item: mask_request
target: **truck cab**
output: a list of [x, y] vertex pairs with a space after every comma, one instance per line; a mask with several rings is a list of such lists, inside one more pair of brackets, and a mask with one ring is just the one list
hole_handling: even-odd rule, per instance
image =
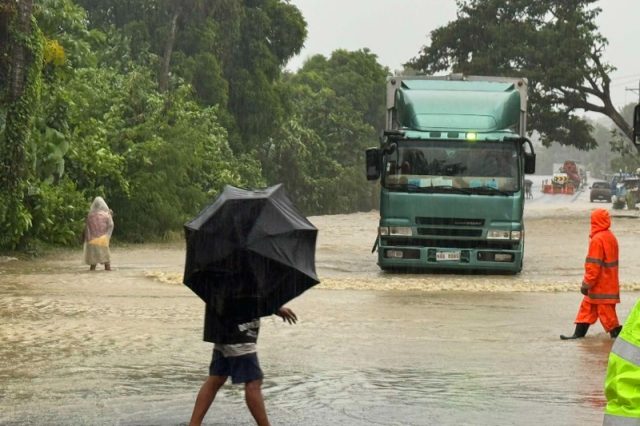
[[526, 80], [491, 77], [413, 77], [389, 77], [387, 84], [387, 127], [379, 147], [367, 150], [367, 176], [369, 180], [380, 179], [380, 217], [377, 240], [378, 264], [383, 270], [412, 269], [437, 269], [518, 272], [522, 269], [524, 246], [523, 212], [525, 191], [524, 175], [535, 171], [535, 154], [530, 142], [524, 135], [526, 124]]

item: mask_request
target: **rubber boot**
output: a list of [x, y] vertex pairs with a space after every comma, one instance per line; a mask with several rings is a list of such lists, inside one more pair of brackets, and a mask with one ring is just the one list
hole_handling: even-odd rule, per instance
[[561, 335], [560, 337], [563, 341], [564, 340], [576, 339], [585, 337], [586, 334], [590, 325], [591, 324], [585, 323], [576, 323], [574, 334], [570, 336]]
[[619, 326], [613, 329], [609, 332], [611, 337], [611, 338], [615, 339], [618, 336], [622, 329], [622, 326]]

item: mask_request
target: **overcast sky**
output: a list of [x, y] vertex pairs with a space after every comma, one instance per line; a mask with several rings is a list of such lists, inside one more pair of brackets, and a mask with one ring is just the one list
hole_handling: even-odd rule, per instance
[[[297, 70], [306, 58], [318, 53], [328, 56], [336, 49], [356, 50], [367, 47], [378, 56], [379, 62], [393, 70], [401, 69], [401, 64], [416, 56], [427, 41], [427, 37], [432, 30], [455, 19], [456, 7], [454, 0], [289, 0], [300, 9], [308, 24], [308, 35], [303, 52], [288, 63], [288, 69]], [[640, 39], [640, 0], [599, 0], [602, 11], [598, 19], [601, 32], [610, 42], [604, 58], [619, 69], [612, 75], [612, 101], [619, 107], [638, 100], [638, 88], [640, 77], [640, 50], [636, 47]], [[634, 93], [626, 88], [635, 88]]]

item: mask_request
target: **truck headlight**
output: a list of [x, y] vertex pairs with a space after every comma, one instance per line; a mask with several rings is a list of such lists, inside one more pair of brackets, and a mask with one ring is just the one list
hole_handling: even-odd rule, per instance
[[510, 239], [511, 233], [510, 231], [504, 230], [489, 230], [487, 234], [487, 239], [503, 240], [507, 240]]
[[409, 227], [399, 227], [391, 226], [393, 227], [389, 227], [389, 235], [394, 236], [412, 236], [412, 229]]
[[511, 231], [511, 240], [521, 240], [523, 236], [523, 231]]
[[400, 259], [404, 257], [403, 251], [401, 250], [386, 250], [386, 252], [385, 253], [387, 258], [395, 258]]
[[380, 236], [411, 236], [413, 235], [411, 227], [401, 227], [393, 226], [389, 227], [385, 226], [381, 226], [377, 229]]

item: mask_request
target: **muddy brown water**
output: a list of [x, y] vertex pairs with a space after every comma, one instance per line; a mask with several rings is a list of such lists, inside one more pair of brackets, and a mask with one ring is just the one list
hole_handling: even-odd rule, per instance
[[[370, 252], [377, 223], [377, 212], [309, 218], [319, 229], [317, 268], [323, 283], [290, 303], [301, 319], [292, 327], [274, 318], [263, 319], [258, 352], [265, 375], [264, 394], [273, 425], [598, 425], [602, 423], [604, 373], [612, 341], [597, 323], [583, 341], [561, 342], [557, 335], [572, 332], [572, 322], [581, 297], [578, 292], [587, 245], [589, 204], [584, 194], [562, 199], [538, 194], [526, 206], [526, 252], [524, 272], [517, 276], [380, 273]], [[184, 245], [113, 246], [114, 272], [90, 272], [80, 263], [81, 250], [57, 253], [34, 261], [11, 261], [3, 258], [0, 264], [0, 424], [107, 425], [174, 425], [187, 423], [197, 391], [206, 374], [212, 346], [202, 341], [203, 304], [180, 282], [184, 259]], [[640, 267], [635, 255], [640, 249], [640, 221], [630, 213], [614, 219], [613, 228], [621, 245], [622, 302], [617, 309], [623, 320], [640, 294]], [[205, 421], [213, 425], [253, 425], [244, 405], [241, 386], [224, 386]]]

